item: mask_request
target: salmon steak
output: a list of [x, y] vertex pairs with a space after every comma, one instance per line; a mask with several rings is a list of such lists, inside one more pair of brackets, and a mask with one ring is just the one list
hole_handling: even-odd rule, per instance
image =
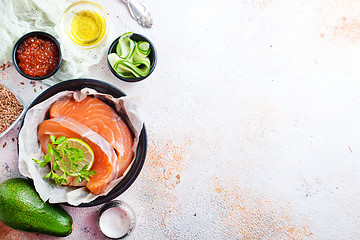
[[96, 174], [90, 178], [86, 185], [87, 188], [94, 194], [100, 194], [104, 192], [111, 181], [117, 178], [119, 171], [118, 161], [117, 156], [113, 148], [109, 142], [105, 140], [102, 136], [85, 125], [71, 118], [65, 117], [58, 117], [56, 118], [52, 118], [44, 121], [39, 125], [37, 134], [42, 150], [46, 155], [47, 151], [47, 146], [50, 140], [50, 136], [52, 135], [56, 137], [65, 136], [69, 138], [77, 138], [82, 140], [90, 146], [94, 153], [94, 162], [91, 169], [97, 172]]
[[54, 102], [49, 111], [50, 118], [66, 117], [71, 118], [86, 126], [101, 136], [107, 141], [108, 141], [115, 151], [117, 156], [118, 177], [122, 176], [132, 161], [133, 153], [132, 149], [133, 145], [133, 136], [130, 130], [126, 124], [117, 113], [116, 111], [107, 104], [96, 98], [88, 96], [86, 98], [79, 102], [71, 98], [64, 98]]

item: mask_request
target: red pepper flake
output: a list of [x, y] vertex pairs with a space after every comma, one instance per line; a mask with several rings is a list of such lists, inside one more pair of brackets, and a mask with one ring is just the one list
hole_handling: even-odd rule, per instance
[[34, 88], [34, 92], [36, 92], [36, 88]]
[[7, 142], [5, 142], [2, 147], [3, 147], [4, 149], [7, 144]]
[[41, 87], [40, 85], [40, 89], [43, 89], [42, 85]]
[[174, 177], [176, 177], [176, 184], [179, 184], [180, 182], [180, 175], [178, 174]]
[[12, 138], [13, 143], [15, 140], [15, 138]]
[[24, 85], [24, 82], [20, 82], [21, 85]]

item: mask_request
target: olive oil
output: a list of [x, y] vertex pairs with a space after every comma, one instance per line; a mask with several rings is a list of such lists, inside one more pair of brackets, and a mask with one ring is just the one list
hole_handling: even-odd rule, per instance
[[103, 37], [105, 35], [106, 25], [105, 19], [97, 13], [93, 11], [87, 10], [82, 11], [78, 12], [73, 16], [70, 27], [70, 38], [76, 43], [83, 46], [88, 46], [93, 45], [100, 41]]

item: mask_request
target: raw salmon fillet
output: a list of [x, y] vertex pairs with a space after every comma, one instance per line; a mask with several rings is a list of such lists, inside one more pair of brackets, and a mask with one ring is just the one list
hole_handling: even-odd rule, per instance
[[86, 126], [71, 118], [63, 117], [57, 117], [59, 118], [54, 118], [43, 121], [39, 126], [38, 131], [38, 137], [42, 149], [45, 154], [47, 153], [47, 145], [50, 140], [50, 134], [56, 137], [65, 136], [71, 138], [76, 138], [81, 139], [87, 143], [92, 149], [94, 153], [94, 162], [92, 168], [97, 174], [90, 178], [86, 185], [91, 192], [95, 194], [99, 194], [103, 193], [110, 182], [118, 177], [117, 157], [111, 145], [101, 136]]
[[108, 105], [102, 101], [96, 98], [89, 96], [79, 102], [76, 101], [72, 98], [67, 98], [59, 100], [52, 105], [49, 112], [51, 118], [54, 118], [63, 116], [72, 118], [88, 127], [99, 134], [112, 145], [116, 152], [118, 159], [119, 176], [123, 175], [123, 174], [130, 164], [132, 159], [133, 153], [132, 149], [133, 143], [133, 137], [131, 132], [125, 123], [115, 111]]

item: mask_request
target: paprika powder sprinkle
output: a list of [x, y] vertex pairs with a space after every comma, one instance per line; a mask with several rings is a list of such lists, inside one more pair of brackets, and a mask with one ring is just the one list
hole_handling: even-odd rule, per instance
[[50, 73], [55, 69], [58, 64], [59, 60], [59, 51], [55, 43], [48, 39], [41, 39], [36, 36], [27, 38], [20, 46], [17, 51], [17, 57], [19, 61], [19, 68], [27, 75], [34, 77], [41, 77], [45, 76]]

